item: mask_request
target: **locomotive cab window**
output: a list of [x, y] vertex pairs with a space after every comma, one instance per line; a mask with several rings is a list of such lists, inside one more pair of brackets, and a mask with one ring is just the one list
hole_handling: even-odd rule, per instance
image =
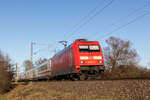
[[89, 49], [88, 45], [79, 45], [79, 51], [82, 52], [88, 52], [89, 50]]
[[82, 52], [100, 52], [100, 47], [97, 45], [79, 45], [79, 51]]
[[100, 52], [100, 49], [98, 45], [89, 45], [89, 50], [93, 52]]

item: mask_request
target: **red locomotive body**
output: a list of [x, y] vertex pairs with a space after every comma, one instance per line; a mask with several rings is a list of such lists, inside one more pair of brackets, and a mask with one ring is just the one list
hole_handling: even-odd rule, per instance
[[98, 75], [103, 72], [104, 72], [104, 63], [103, 59], [102, 50], [100, 46], [98, 41], [89, 41], [81, 39], [77, 40], [72, 44], [60, 52], [55, 55], [51, 60], [52, 60], [52, 76], [63, 76], [70, 75], [76, 78], [77, 78], [82, 75], [91, 76]]
[[51, 61], [52, 59], [52, 70], [51, 68], [52, 72], [52, 76], [65, 75], [71, 73], [72, 73], [73, 69], [72, 71], [72, 68], [74, 64], [74, 56], [72, 46], [68, 46], [70, 47], [66, 48], [58, 53], [53, 57], [52, 57]]

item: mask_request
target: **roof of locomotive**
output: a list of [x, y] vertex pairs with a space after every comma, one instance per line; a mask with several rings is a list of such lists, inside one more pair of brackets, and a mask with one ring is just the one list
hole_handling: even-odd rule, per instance
[[69, 48], [72, 47], [73, 43], [71, 44], [65, 48], [61, 50], [52, 57], [52, 58], [59, 55]]
[[73, 44], [77, 44], [75, 43], [79, 44], [83, 44], [81, 43], [85, 44], [89, 44], [94, 43], [95, 44], [96, 43], [100, 44], [99, 43], [98, 41], [88, 41], [88, 39], [76, 39]]
[[99, 46], [99, 41], [74, 41], [73, 45], [94, 45], [98, 44]]
[[61, 54], [66, 50], [70, 48], [72, 48], [72, 46], [80, 44], [88, 44], [86, 45], [91, 44], [99, 44], [99, 42], [97, 41], [89, 41], [86, 39], [87, 40], [83, 39], [78, 39], [76, 40], [71, 44], [57, 53], [52, 57], [52, 58]]
[[99, 43], [98, 41], [76, 41], [72, 44], [94, 44], [92, 43], [96, 44], [100, 44]]

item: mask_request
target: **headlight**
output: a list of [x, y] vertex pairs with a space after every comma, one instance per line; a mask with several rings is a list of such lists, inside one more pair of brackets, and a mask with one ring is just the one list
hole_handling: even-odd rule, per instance
[[99, 61], [97, 62], [101, 64], [102, 62], [103, 61]]
[[102, 59], [102, 56], [93, 56], [93, 59]]
[[102, 59], [102, 56], [98, 56], [98, 59]]
[[80, 59], [83, 60], [87, 60], [88, 58], [88, 56], [80, 56]]
[[81, 64], [84, 64], [86, 62], [84, 61], [80, 61]]

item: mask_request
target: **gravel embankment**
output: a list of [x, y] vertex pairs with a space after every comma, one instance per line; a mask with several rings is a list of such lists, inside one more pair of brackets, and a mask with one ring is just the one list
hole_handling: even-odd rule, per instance
[[13, 100], [150, 100], [150, 80], [103, 80], [99, 81], [67, 81], [47, 82], [38, 82], [30, 83], [26, 85], [18, 85], [16, 88], [6, 95], [9, 99], [14, 98]]

